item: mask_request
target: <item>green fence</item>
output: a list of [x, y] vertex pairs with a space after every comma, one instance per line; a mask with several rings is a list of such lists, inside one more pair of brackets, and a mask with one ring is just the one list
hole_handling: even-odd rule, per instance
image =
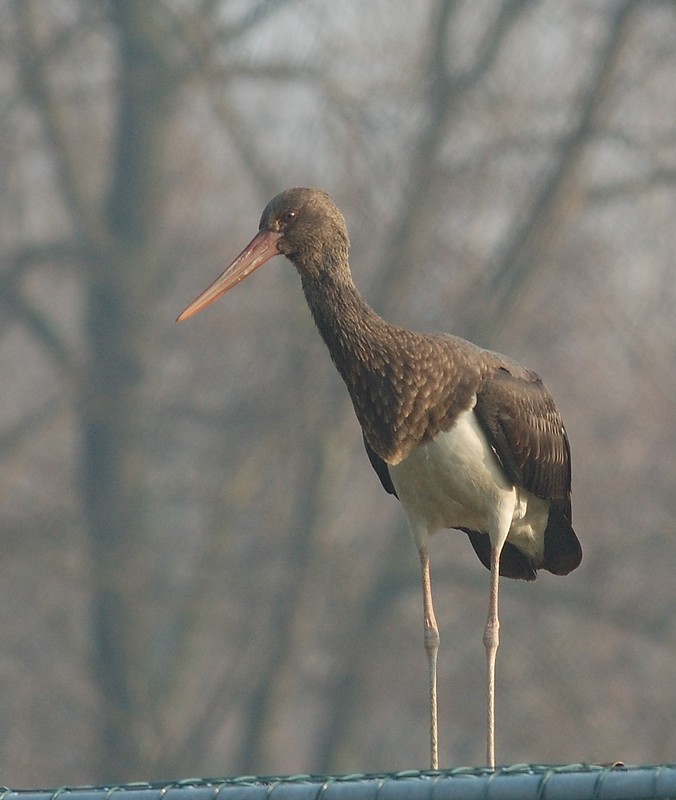
[[64, 787], [57, 789], [0, 789], [0, 800], [485, 800], [632, 800], [676, 798], [676, 764], [653, 766], [606, 766], [577, 764], [564, 766], [519, 765], [501, 768], [493, 772], [486, 769], [462, 768], [445, 771], [412, 771], [388, 774], [325, 776], [302, 775], [281, 777], [246, 776], [223, 779], [199, 779], [161, 783], [95, 787]]

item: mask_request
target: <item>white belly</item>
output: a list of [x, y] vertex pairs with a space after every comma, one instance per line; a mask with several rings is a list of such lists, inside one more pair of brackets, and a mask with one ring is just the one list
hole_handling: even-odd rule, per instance
[[388, 468], [418, 547], [422, 544], [428, 533], [445, 528], [465, 528], [489, 534], [493, 545], [509, 541], [535, 560], [541, 560], [544, 552], [544, 531], [547, 525], [549, 502], [535, 496], [523, 488], [513, 486], [507, 479], [473, 413], [471, 409], [461, 414], [451, 430], [438, 434], [433, 441], [419, 446], [403, 461]]

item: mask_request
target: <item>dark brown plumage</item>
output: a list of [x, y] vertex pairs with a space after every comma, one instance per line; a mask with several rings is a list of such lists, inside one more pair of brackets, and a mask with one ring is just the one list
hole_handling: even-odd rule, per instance
[[264, 209], [257, 236], [224, 273], [183, 312], [178, 320], [186, 319], [208, 305], [273, 256], [282, 253], [296, 265], [313, 318], [348, 389], [362, 431], [367, 454], [386, 491], [400, 498], [421, 556], [426, 642], [430, 671], [432, 767], [437, 767], [436, 714], [436, 657], [438, 634], [432, 603], [426, 536], [438, 527], [455, 527], [465, 532], [482, 563], [491, 571], [491, 599], [484, 638], [489, 670], [488, 762], [494, 766], [493, 704], [495, 660], [498, 642], [497, 575], [532, 580], [540, 567], [561, 576], [576, 568], [581, 561], [581, 549], [571, 523], [571, 479], [569, 442], [553, 399], [537, 375], [507, 358], [450, 335], [417, 333], [389, 324], [374, 312], [354, 287], [348, 263], [348, 238], [344, 219], [328, 195], [318, 190], [297, 188], [279, 194]]

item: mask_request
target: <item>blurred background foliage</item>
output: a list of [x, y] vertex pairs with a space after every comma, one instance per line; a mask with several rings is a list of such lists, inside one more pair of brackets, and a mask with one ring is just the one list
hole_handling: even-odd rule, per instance
[[[498, 694], [498, 762], [673, 761], [676, 750], [676, 629], [673, 616], [676, 500], [676, 274], [676, 6], [669, 0], [421, 0], [417, 2], [288, 0], [4, 0], [0, 1], [0, 363], [3, 401], [0, 410], [0, 784], [27, 786], [224, 774], [369, 771], [424, 767], [427, 762], [427, 693], [417, 558], [396, 500], [384, 494], [366, 459], [349, 401], [308, 315], [293, 267], [280, 258], [207, 312], [178, 327], [174, 317], [252, 237], [267, 199], [291, 185], [318, 185], [332, 193], [349, 222], [355, 280], [371, 304], [388, 319], [412, 328], [451, 331], [516, 357], [543, 375], [566, 418], [574, 456], [574, 520], [586, 554], [581, 568], [564, 580], [544, 573], [535, 584], [503, 582]], [[445, 766], [482, 763], [484, 730], [483, 627], [488, 579], [464, 537], [451, 532], [434, 538], [432, 560], [442, 644], [440, 656], [441, 761]]]

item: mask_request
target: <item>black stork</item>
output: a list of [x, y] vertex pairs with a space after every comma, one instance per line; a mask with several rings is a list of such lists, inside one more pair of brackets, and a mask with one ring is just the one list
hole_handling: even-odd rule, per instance
[[345, 220], [328, 194], [313, 188], [292, 188], [277, 195], [263, 211], [257, 235], [224, 272], [182, 312], [177, 321], [183, 321], [201, 311], [274, 256], [284, 254], [297, 269], [312, 316], [347, 387], [362, 431], [367, 455], [385, 490], [400, 500], [419, 554], [422, 574], [424, 637], [429, 669], [431, 769], [438, 769], [438, 742], [436, 666], [439, 638], [432, 598], [428, 543], [430, 533], [451, 527], [466, 533], [480, 561], [490, 570], [489, 608], [483, 636], [487, 662], [487, 764], [495, 768], [495, 666], [499, 637], [498, 597], [499, 575], [534, 581], [539, 568], [563, 576], [578, 567], [583, 553], [571, 523], [571, 472], [569, 443], [560, 414], [538, 375], [504, 356], [480, 348], [454, 335], [417, 333], [386, 322], [365, 302], [353, 282], [347, 256], [349, 243]]

